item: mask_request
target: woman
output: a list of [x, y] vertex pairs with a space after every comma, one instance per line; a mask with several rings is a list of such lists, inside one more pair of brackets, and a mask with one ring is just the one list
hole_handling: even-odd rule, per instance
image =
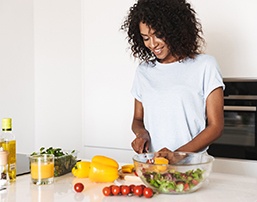
[[224, 86], [217, 62], [213, 57], [202, 53], [201, 50], [205, 40], [201, 37], [202, 31], [201, 26], [191, 5], [184, 0], [139, 0], [130, 8], [129, 13], [121, 28], [128, 33], [128, 41], [131, 46], [132, 54], [141, 61], [136, 72], [132, 89], [132, 94], [135, 98], [134, 115], [132, 129], [136, 136], [132, 143], [133, 150], [138, 153], [158, 151], [158, 155], [172, 160], [173, 151], [202, 152], [207, 150], [209, 145], [221, 135], [223, 128], [223, 92]]

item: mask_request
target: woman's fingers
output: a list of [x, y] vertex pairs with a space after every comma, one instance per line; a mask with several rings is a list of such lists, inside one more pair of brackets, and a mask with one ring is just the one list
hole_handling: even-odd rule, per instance
[[139, 154], [144, 152], [148, 150], [149, 148], [147, 147], [149, 147], [146, 140], [142, 138], [138, 137], [136, 138], [135, 138], [131, 144], [131, 145], [135, 152], [139, 153]]

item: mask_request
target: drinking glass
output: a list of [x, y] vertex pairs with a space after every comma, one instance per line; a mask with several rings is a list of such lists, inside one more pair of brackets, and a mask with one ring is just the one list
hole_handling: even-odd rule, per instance
[[37, 185], [52, 184], [54, 180], [54, 155], [52, 154], [38, 154], [40, 155], [36, 155], [30, 156], [30, 163], [31, 177], [32, 183]]

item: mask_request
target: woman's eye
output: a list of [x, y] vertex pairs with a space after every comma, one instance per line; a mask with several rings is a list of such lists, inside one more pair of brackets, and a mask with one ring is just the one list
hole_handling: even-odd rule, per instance
[[143, 41], [146, 41], [150, 39], [147, 37], [142, 37], [143, 39]]

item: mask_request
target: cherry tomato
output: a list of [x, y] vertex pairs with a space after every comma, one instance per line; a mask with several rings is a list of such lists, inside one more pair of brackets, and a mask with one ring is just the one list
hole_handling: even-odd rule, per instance
[[138, 196], [142, 196], [143, 193], [143, 189], [141, 185], [136, 185], [133, 190], [134, 195]]
[[82, 192], [84, 189], [84, 185], [81, 183], [76, 183], [74, 186], [74, 190], [77, 192]]
[[128, 195], [130, 192], [130, 187], [126, 185], [121, 185], [120, 187], [120, 191], [122, 195]]
[[145, 196], [143, 197], [150, 198], [153, 196], [153, 190], [151, 188], [147, 187], [146, 186], [143, 190], [143, 194]]
[[115, 197], [115, 195], [119, 195], [120, 193], [120, 186], [114, 185], [112, 185], [111, 188], [111, 192]]
[[104, 187], [102, 191], [105, 196], [110, 196], [112, 194], [111, 191], [111, 187]]
[[135, 185], [134, 184], [130, 184], [132, 185], [129, 185], [130, 191], [130, 193], [133, 193]]
[[140, 185], [142, 188], [143, 189], [147, 187], [143, 184]]

